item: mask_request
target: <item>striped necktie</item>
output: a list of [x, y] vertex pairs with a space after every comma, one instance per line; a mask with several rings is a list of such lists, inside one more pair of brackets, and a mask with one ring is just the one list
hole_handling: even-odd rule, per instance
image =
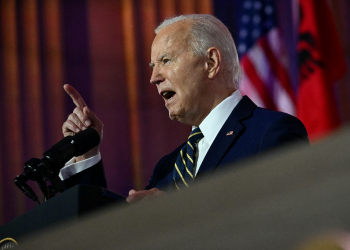
[[186, 144], [182, 148], [174, 166], [173, 175], [175, 185], [178, 189], [182, 188], [186, 186], [187, 187], [193, 182], [194, 178], [194, 166], [196, 162], [196, 147], [198, 143], [203, 137], [201, 130], [197, 126], [191, 133]]

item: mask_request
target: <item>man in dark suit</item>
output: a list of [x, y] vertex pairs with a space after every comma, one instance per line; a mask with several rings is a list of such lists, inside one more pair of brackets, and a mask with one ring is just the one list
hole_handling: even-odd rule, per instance
[[[241, 74], [236, 48], [230, 32], [219, 20], [210, 15], [189, 15], [172, 18], [164, 21], [156, 30], [156, 36], [152, 44], [151, 59], [150, 65], [153, 71], [150, 82], [156, 86], [159, 94], [164, 99], [170, 118], [192, 126], [196, 134], [203, 135], [193, 144], [186, 142], [168, 155], [162, 158], [156, 166], [146, 189], [141, 191], [130, 190], [127, 201], [134, 202], [150, 196], [160, 194], [169, 187], [177, 187], [181, 184], [188, 186], [188, 180], [185, 175], [191, 176], [191, 181], [199, 176], [212, 173], [224, 165], [267, 150], [285, 143], [297, 140], [308, 142], [307, 133], [302, 123], [295, 117], [282, 113], [259, 108], [247, 97], [242, 97], [236, 86]], [[102, 137], [103, 124], [87, 106], [77, 91], [71, 85], [65, 85], [65, 90], [72, 98], [77, 107], [64, 124], [63, 131], [65, 136], [70, 135], [91, 126], [97, 130]], [[79, 163], [84, 158], [89, 163], [77, 170], [74, 166], [61, 169], [61, 179], [67, 179], [76, 173], [83, 175], [95, 168], [102, 168], [98, 146], [82, 156], [74, 160]], [[187, 145], [192, 147], [194, 157], [185, 154]], [[185, 157], [189, 157], [192, 163], [185, 163]], [[179, 167], [183, 162], [184, 168]]]

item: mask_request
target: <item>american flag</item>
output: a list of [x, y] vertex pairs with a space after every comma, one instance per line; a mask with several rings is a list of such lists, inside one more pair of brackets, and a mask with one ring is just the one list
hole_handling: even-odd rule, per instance
[[242, 2], [243, 6], [243, 10], [240, 21], [239, 36], [237, 46], [243, 73], [242, 79], [239, 85], [239, 88], [243, 95], [248, 95], [258, 106], [281, 111], [295, 115], [295, 104], [293, 90], [288, 71], [288, 60], [277, 24], [275, 9], [273, 0], [247, 0]]

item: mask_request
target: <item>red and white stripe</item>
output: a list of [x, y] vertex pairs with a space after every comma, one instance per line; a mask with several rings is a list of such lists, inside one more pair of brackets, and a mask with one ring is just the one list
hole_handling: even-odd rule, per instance
[[283, 46], [279, 32], [277, 28], [275, 28], [270, 30], [267, 34], [259, 38], [255, 44], [241, 57], [241, 64], [243, 75], [239, 87], [240, 90], [243, 95], [248, 95], [258, 106], [281, 111], [294, 115], [295, 115], [295, 104], [292, 86], [288, 72], [288, 58]]

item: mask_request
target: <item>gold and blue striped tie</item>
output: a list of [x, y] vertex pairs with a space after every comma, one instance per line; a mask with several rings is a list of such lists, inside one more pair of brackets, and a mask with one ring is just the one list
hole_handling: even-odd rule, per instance
[[204, 137], [199, 127], [196, 127], [191, 133], [186, 144], [182, 148], [178, 157], [177, 158], [174, 168], [173, 173], [174, 183], [178, 190], [184, 187], [188, 187], [192, 183], [194, 179], [194, 166], [196, 162], [196, 150], [198, 142]]

